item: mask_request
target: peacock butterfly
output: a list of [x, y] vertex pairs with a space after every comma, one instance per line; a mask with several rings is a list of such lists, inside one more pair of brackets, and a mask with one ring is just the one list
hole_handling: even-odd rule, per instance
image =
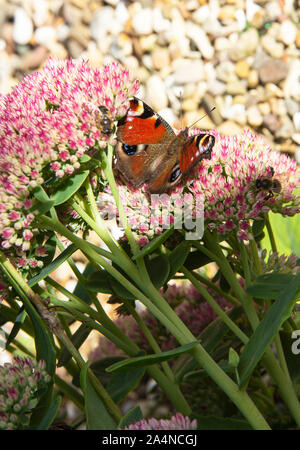
[[132, 96], [129, 108], [125, 116], [118, 121], [117, 128], [116, 167], [121, 174], [136, 187], [147, 182], [149, 193], [162, 193], [170, 190], [202, 159], [210, 159], [215, 140], [214, 136], [204, 133], [193, 136], [188, 135], [188, 127], [176, 134], [170, 125], [146, 103]]

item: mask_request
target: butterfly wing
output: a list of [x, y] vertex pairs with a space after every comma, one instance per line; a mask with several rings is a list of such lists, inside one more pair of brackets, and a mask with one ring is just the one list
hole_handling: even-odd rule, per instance
[[152, 173], [160, 164], [163, 158], [164, 153], [164, 149], [169, 141], [176, 135], [170, 125], [149, 106], [146, 103], [134, 97], [130, 101], [130, 106], [125, 116], [118, 121], [117, 134], [118, 143], [116, 149], [116, 154], [117, 158], [116, 167], [125, 177], [129, 181], [137, 187], [148, 180]]
[[182, 174], [186, 174], [190, 170], [200, 161], [203, 159], [210, 159], [213, 146], [214, 146], [215, 140], [214, 135], [204, 134], [199, 134], [188, 139], [182, 148], [179, 154], [179, 164]]

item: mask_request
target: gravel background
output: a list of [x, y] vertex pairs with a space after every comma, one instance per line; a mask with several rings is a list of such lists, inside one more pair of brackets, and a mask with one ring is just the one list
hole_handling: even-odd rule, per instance
[[137, 77], [143, 82], [139, 95], [158, 111], [174, 126], [181, 127], [181, 107], [183, 112], [183, 123], [189, 125], [215, 105], [216, 110], [200, 122], [199, 127], [206, 129], [217, 128], [222, 134], [236, 134], [244, 128], [250, 128], [264, 135], [274, 149], [287, 152], [300, 162], [300, 31], [299, 24], [300, 10], [298, 1], [232, 0], [227, 1], [217, 0], [153, 0], [132, 1], [120, 0], [0, 0], [0, 92], [6, 94], [21, 79], [23, 75], [39, 68], [50, 54], [62, 58], [88, 58], [94, 67], [116, 58], [129, 68], [133, 78]]

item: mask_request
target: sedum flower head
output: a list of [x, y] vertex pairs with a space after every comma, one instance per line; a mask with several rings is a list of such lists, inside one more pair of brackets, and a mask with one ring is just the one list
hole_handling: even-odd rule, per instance
[[33, 189], [41, 185], [47, 190], [80, 169], [85, 160], [84, 155], [91, 155], [100, 148], [105, 147], [107, 140], [111, 137], [102, 133], [99, 124], [99, 107], [105, 106], [113, 121], [124, 115], [128, 107], [128, 98], [135, 94], [138, 88], [138, 82], [130, 83], [129, 72], [116, 62], [97, 69], [90, 68], [88, 61], [62, 60], [50, 58], [41, 70], [24, 77], [11, 93], [0, 98], [0, 243], [2, 250], [15, 257], [14, 262], [21, 270], [43, 266], [42, 259], [47, 253], [42, 245], [35, 245], [35, 239], [39, 231], [33, 226], [34, 216], [32, 211], [33, 201]]
[[46, 386], [51, 380], [45, 369], [45, 362], [41, 360], [37, 362], [28, 357], [24, 358], [18, 357], [14, 357], [12, 363], [6, 363], [0, 367], [0, 430], [9, 429], [21, 429], [25, 428], [29, 422], [30, 414], [30, 410], [34, 405], [40, 389]]
[[276, 251], [277, 252], [270, 252], [267, 256], [267, 250], [265, 249], [261, 252], [261, 257], [263, 269], [263, 273], [273, 272], [288, 273], [299, 273], [300, 268], [299, 264], [299, 260], [297, 256], [292, 253], [288, 256], [284, 254], [280, 254]]
[[158, 420], [154, 418], [149, 419], [145, 420], [145, 419], [132, 424], [125, 428], [127, 430], [197, 430], [197, 420], [195, 419], [191, 421], [189, 417], [184, 417], [182, 414], [178, 413], [170, 418], [172, 419], [162, 419]]
[[[263, 139], [248, 131], [239, 136], [222, 136], [213, 131], [216, 141], [212, 151], [211, 159], [205, 159], [197, 166], [187, 179], [168, 194], [149, 196], [145, 185], [137, 189], [119, 184], [119, 191], [129, 223], [133, 229], [137, 240], [142, 245], [148, 242], [155, 234], [159, 234], [175, 222], [178, 211], [184, 211], [184, 202], [191, 207], [193, 217], [200, 212], [204, 217], [204, 226], [210, 230], [216, 230], [220, 234], [235, 233], [240, 240], [247, 240], [251, 238], [249, 221], [270, 210], [281, 214], [290, 216], [299, 212], [300, 196], [295, 194], [295, 190], [300, 184], [299, 170], [297, 173], [296, 162], [287, 156], [273, 151], [264, 143]], [[278, 180], [281, 187], [280, 192], [276, 192], [259, 189], [256, 183], [258, 179]], [[104, 207], [105, 199], [101, 198], [99, 206], [100, 210]], [[199, 130], [192, 129], [190, 135], [198, 134]], [[109, 206], [113, 208], [112, 201]]]

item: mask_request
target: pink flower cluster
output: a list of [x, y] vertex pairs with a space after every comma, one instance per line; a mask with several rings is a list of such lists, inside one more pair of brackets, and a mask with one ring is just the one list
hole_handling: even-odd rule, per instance
[[[119, 184], [119, 190], [122, 202], [130, 224], [138, 241], [142, 245], [148, 242], [154, 235], [160, 233], [175, 221], [176, 213], [182, 206], [184, 201], [191, 205], [194, 217], [198, 212], [196, 206], [199, 199], [203, 209], [205, 227], [211, 230], [216, 229], [219, 234], [235, 233], [240, 240], [252, 239], [249, 221], [270, 210], [285, 215], [293, 215], [299, 212], [300, 196], [293, 193], [300, 184], [299, 170], [297, 173], [296, 162], [287, 156], [273, 151], [267, 146], [262, 137], [257, 136], [248, 131], [239, 136], [222, 136], [213, 130], [216, 141], [212, 151], [211, 159], [202, 161], [185, 182], [179, 185], [168, 194], [164, 194], [160, 197], [147, 195], [147, 186], [136, 189]], [[258, 189], [255, 181], [265, 177], [271, 180], [279, 180], [281, 187], [280, 193]], [[105, 199], [99, 200], [99, 209], [104, 207]], [[113, 210], [113, 204], [108, 202], [106, 208]], [[199, 130], [192, 129], [190, 135], [198, 134]]]
[[[268, 250], [264, 249], [261, 254], [262, 263], [263, 269], [263, 273], [273, 272], [290, 273], [299, 273], [300, 268], [299, 264], [299, 260], [296, 255], [292, 253], [288, 256], [284, 254], [279, 254], [278, 252], [274, 252], [267, 255], [267, 251]], [[268, 260], [267, 258], [268, 255]]]
[[116, 62], [97, 69], [91, 68], [87, 61], [61, 60], [51, 57], [41, 70], [26, 76], [14, 89], [11, 93], [0, 98], [0, 244], [3, 250], [11, 249], [16, 256], [15, 263], [19, 267], [43, 265], [38, 256], [43, 256], [41, 247], [41, 254], [35, 254], [30, 259], [28, 253], [38, 231], [33, 226], [34, 216], [31, 211], [33, 203], [32, 191], [37, 185], [47, 187], [66, 176], [70, 176], [81, 167], [84, 154], [93, 154], [96, 150], [105, 146], [109, 136], [102, 135], [99, 126], [99, 107], [105, 105], [113, 120], [124, 115], [128, 107], [128, 98], [137, 92], [139, 82], [130, 83], [129, 72]]
[[51, 378], [47, 373], [45, 369], [45, 361], [41, 360], [37, 362], [28, 357], [26, 358], [14, 357], [12, 364], [6, 363], [0, 367], [0, 430], [9, 429], [21, 429], [25, 428], [29, 421], [30, 413], [30, 409], [33, 405], [32, 403], [37, 397], [38, 390], [50, 382]]
[[154, 418], [149, 419], [145, 420], [145, 419], [129, 425], [129, 426], [123, 429], [127, 430], [197, 430], [197, 420], [195, 419], [191, 421], [189, 417], [184, 417], [182, 414], [178, 413], [170, 418], [172, 419], [162, 419], [158, 420]]
[[[175, 312], [188, 327], [195, 336], [199, 335], [204, 328], [212, 321], [216, 318], [216, 314], [208, 303], [204, 301], [198, 290], [192, 284], [180, 284], [170, 283], [166, 292], [161, 292], [164, 297], [172, 307]], [[143, 309], [140, 314], [144, 322], [158, 342], [163, 352], [167, 351], [176, 347], [177, 343], [175, 339], [156, 319], [147, 309]], [[120, 317], [115, 320], [115, 324], [131, 339], [142, 349], [151, 352], [148, 341], [132, 316], [129, 315]], [[99, 339], [99, 345], [94, 349], [88, 357], [92, 360], [96, 360], [108, 356], [117, 356], [122, 354], [122, 351], [106, 338], [102, 336]], [[224, 310], [230, 306], [228, 302], [221, 296], [216, 297], [215, 293], [211, 292], [210, 293]]]

